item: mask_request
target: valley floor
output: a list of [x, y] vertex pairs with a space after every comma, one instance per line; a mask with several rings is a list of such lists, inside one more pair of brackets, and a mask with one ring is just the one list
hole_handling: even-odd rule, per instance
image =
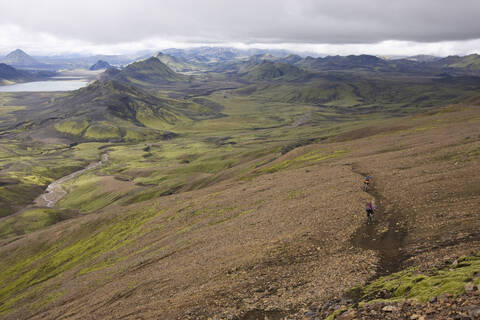
[[[347, 290], [377, 277], [412, 266], [421, 272], [480, 249], [480, 108], [469, 105], [455, 105], [420, 115], [381, 121], [376, 124], [331, 137], [321, 143], [299, 147], [274, 159], [268, 154], [261, 159], [249, 160], [239, 172], [234, 166], [217, 175], [218, 181], [205, 188], [149, 198], [131, 203], [114, 203], [92, 213], [78, 216], [25, 235], [0, 239], [0, 315], [6, 319], [212, 319], [304, 318], [311, 307], [342, 297]], [[129, 181], [113, 180], [104, 167], [102, 180], [106, 188], [130, 188]], [[372, 199], [379, 208], [372, 225], [367, 225], [363, 206]], [[374, 176], [373, 188], [367, 193], [361, 190], [364, 174]]]

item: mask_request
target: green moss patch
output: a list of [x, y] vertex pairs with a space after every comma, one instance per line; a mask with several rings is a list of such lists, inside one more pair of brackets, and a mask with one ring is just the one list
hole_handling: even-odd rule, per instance
[[[388, 276], [382, 277], [371, 283], [365, 286], [354, 288], [350, 291], [360, 298], [360, 301], [366, 302], [377, 301], [393, 301], [405, 299], [414, 299], [420, 302], [424, 302], [443, 293], [459, 294], [464, 292], [465, 283], [472, 281], [474, 275], [480, 272], [480, 255], [458, 259], [458, 264], [451, 265], [442, 269], [434, 270], [429, 273], [419, 273], [412, 269], [405, 270]], [[476, 279], [476, 284], [479, 284], [480, 279]], [[386, 296], [389, 298], [381, 298]]]
[[0, 221], [0, 238], [8, 238], [8, 237], [21, 235], [32, 232], [57, 223], [66, 219], [73, 217], [74, 213], [70, 211], [51, 209], [53, 208], [37, 208], [35, 209], [30, 209], [11, 217], [6, 218]]
[[[64, 243], [56, 243], [31, 256], [20, 256], [14, 262], [0, 263], [0, 314], [4, 314], [24, 299], [34, 295], [39, 288], [48, 280], [74, 268], [80, 268], [78, 273], [83, 274], [100, 267], [94, 259], [100, 255], [112, 252], [127, 245], [143, 234], [143, 225], [162, 212], [153, 209], [139, 212], [130, 212], [114, 219], [94, 224], [83, 225], [78, 232], [70, 237]], [[110, 263], [104, 263], [105, 268]]]
[[81, 135], [84, 131], [88, 128], [89, 124], [87, 120], [83, 119], [83, 120], [74, 121], [74, 120], [70, 121], [66, 121], [59, 123], [56, 124], [55, 127], [56, 130], [63, 133], [72, 135], [77, 136]]
[[273, 173], [278, 171], [284, 169], [292, 167], [297, 167], [314, 164], [321, 161], [325, 160], [340, 157], [348, 152], [344, 150], [337, 150], [330, 153], [326, 153], [318, 151], [313, 151], [291, 159], [278, 162], [268, 167], [257, 170], [258, 173]]
[[84, 135], [87, 138], [97, 140], [98, 140], [121, 139], [121, 135], [120, 130], [118, 127], [107, 124], [102, 124], [98, 123], [91, 126], [87, 129]]

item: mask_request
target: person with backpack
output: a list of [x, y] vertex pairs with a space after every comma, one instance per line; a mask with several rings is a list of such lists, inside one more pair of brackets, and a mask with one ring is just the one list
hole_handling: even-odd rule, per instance
[[366, 203], [366, 207], [365, 208], [367, 216], [367, 223], [371, 223], [373, 220], [373, 214], [376, 209], [372, 203], [371, 201], [370, 201]]
[[370, 175], [367, 175], [364, 180], [364, 191], [367, 191], [370, 183], [371, 183], [372, 179]]

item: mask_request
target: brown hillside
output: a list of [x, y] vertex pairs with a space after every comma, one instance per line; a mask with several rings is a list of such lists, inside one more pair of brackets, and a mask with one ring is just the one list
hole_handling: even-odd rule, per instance
[[[428, 268], [454, 256], [480, 249], [480, 111], [478, 107], [452, 106], [433, 114], [390, 120], [370, 129], [377, 135], [370, 135], [360, 130], [328, 142], [295, 149], [276, 161], [205, 189], [167, 196], [125, 207], [110, 207], [103, 212], [65, 221], [39, 232], [0, 242], [1, 268], [10, 265], [30, 269], [33, 276], [13, 279], [21, 274], [14, 272], [0, 288], [12, 285], [21, 287], [27, 280], [29, 289], [17, 291], [14, 296], [0, 297], [5, 319], [250, 319], [303, 318], [303, 312], [313, 304], [320, 304], [377, 275], [392, 272], [411, 265]], [[372, 225], [366, 225], [364, 206], [367, 200], [374, 200], [379, 209]], [[367, 193], [361, 191], [363, 176], [368, 173], [374, 177], [373, 189]], [[110, 248], [95, 255], [97, 246]]]

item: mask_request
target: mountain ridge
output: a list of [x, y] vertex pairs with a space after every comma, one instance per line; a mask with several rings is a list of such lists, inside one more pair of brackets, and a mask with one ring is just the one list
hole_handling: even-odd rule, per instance
[[17, 67], [33, 67], [41, 65], [38, 61], [20, 49], [17, 49], [9, 53], [2, 59], [0, 61], [2, 63]]

